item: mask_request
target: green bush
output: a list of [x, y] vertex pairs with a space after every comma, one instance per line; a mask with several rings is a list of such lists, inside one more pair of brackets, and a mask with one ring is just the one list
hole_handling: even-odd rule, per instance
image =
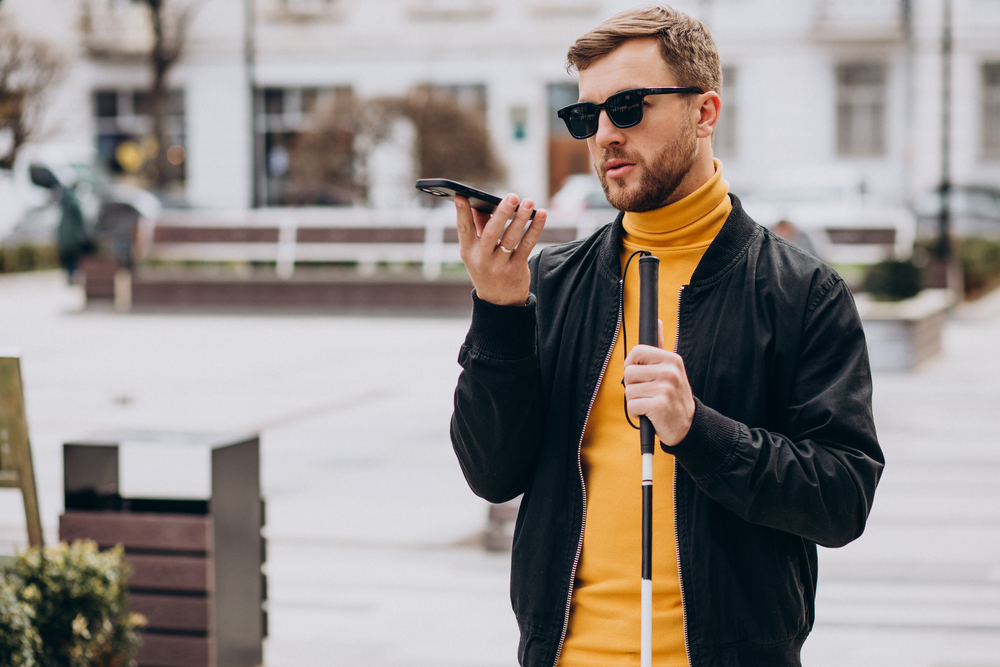
[[55, 268], [59, 266], [57, 249], [53, 246], [20, 245], [12, 248], [0, 248], [0, 273], [20, 272]]
[[35, 617], [33, 609], [19, 598], [20, 582], [12, 575], [7, 575], [0, 572], [0, 664], [9, 667], [37, 667], [35, 656], [41, 646], [39, 637], [33, 623]]
[[875, 299], [892, 301], [906, 299], [914, 296], [920, 292], [922, 285], [922, 277], [920, 268], [910, 261], [887, 260], [870, 267], [862, 280], [862, 290], [871, 294]]
[[[965, 298], [974, 299], [1000, 285], [1000, 240], [974, 237], [960, 239], [954, 241], [954, 252], [961, 267]], [[935, 257], [938, 242], [934, 239], [922, 239], [915, 244], [915, 248], [928, 258]]]
[[974, 297], [986, 292], [1000, 284], [1000, 241], [980, 238], [971, 238], [962, 240], [959, 252], [966, 295]]
[[123, 563], [121, 546], [101, 553], [92, 541], [78, 541], [70, 545], [63, 544], [48, 549], [31, 549], [18, 556], [11, 571], [5, 578], [16, 583], [18, 600], [33, 612], [32, 626], [41, 643], [34, 651], [34, 662], [14, 663], [40, 667], [126, 667], [130, 665], [139, 643], [137, 629], [145, 623], [140, 615], [128, 612], [127, 565]]

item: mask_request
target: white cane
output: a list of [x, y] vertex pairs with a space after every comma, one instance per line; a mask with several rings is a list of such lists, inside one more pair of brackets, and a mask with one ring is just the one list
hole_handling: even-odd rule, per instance
[[[641, 596], [640, 667], [652, 667], [652, 599], [653, 593], [651, 569], [652, 553], [652, 490], [653, 456], [655, 444], [655, 430], [648, 417], [640, 416], [640, 437], [642, 461], [642, 549]], [[651, 254], [639, 257], [640, 285], [639, 335], [639, 344], [656, 346], [658, 342], [658, 277], [659, 259]]]

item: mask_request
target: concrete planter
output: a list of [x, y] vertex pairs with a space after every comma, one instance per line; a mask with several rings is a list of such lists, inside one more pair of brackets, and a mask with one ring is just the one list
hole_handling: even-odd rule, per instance
[[942, 335], [948, 312], [954, 302], [953, 292], [943, 289], [927, 289], [912, 298], [896, 302], [880, 302], [871, 300], [866, 294], [856, 295], [856, 301], [864, 326], [872, 369], [876, 371], [911, 371], [941, 352], [942, 346]]

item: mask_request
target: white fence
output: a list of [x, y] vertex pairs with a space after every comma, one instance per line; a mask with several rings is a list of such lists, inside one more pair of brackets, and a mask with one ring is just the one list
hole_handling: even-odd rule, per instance
[[[280, 278], [291, 278], [297, 263], [322, 262], [354, 262], [361, 273], [372, 273], [378, 263], [420, 263], [425, 278], [433, 280], [441, 275], [442, 265], [460, 262], [454, 209], [448, 205], [436, 208], [387, 210], [355, 208], [327, 208], [259, 209], [236, 212], [186, 211], [166, 211], [155, 221], [143, 221], [139, 232], [138, 255], [140, 260], [215, 262], [273, 262]], [[536, 249], [584, 237], [613, 218], [607, 211], [576, 215], [572, 221], [549, 218]]]

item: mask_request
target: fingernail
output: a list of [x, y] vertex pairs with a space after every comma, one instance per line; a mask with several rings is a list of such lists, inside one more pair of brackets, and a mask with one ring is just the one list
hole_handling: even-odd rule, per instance
[[518, 200], [516, 195], [512, 193], [513, 194], [508, 194], [506, 198], [506, 203], [510, 204], [511, 205], [516, 205]]
[[524, 209], [529, 210], [533, 208], [534, 206], [534, 202], [530, 199], [525, 199], [521, 204], [521, 205]]

